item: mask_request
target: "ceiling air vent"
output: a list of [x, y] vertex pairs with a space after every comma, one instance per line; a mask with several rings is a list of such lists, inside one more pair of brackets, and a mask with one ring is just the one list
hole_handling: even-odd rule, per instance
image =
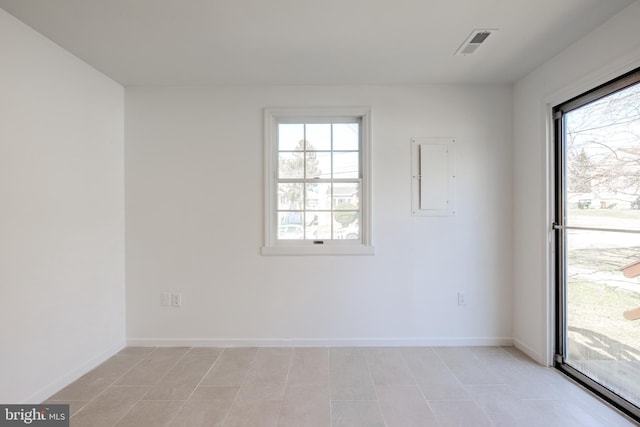
[[497, 30], [481, 29], [475, 29], [456, 51], [455, 55], [469, 55], [474, 53], [491, 34]]

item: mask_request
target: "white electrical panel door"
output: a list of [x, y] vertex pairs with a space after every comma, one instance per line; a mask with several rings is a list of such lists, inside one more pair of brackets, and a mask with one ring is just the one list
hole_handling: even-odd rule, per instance
[[420, 144], [419, 148], [420, 154], [420, 184], [420, 195], [419, 206], [420, 210], [446, 210], [448, 206], [448, 169], [447, 164], [448, 150], [446, 145], [440, 144]]
[[455, 215], [455, 138], [411, 138], [412, 156], [412, 214], [426, 216], [448, 216]]

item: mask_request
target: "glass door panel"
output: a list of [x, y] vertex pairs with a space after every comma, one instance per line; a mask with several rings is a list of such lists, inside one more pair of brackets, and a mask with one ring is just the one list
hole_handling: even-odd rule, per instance
[[640, 72], [636, 72], [631, 79], [610, 83], [610, 89], [604, 86], [555, 108], [556, 120], [556, 229], [558, 317], [558, 340], [556, 362], [560, 368], [575, 376], [634, 416], [640, 418], [640, 302], [640, 82]]
[[633, 311], [640, 308], [640, 285], [637, 278], [626, 277], [624, 267], [632, 264], [640, 258], [640, 236], [633, 234], [595, 231], [567, 230], [567, 308], [567, 348], [565, 359], [567, 363], [616, 393], [636, 404], [640, 404], [640, 314], [635, 317]]

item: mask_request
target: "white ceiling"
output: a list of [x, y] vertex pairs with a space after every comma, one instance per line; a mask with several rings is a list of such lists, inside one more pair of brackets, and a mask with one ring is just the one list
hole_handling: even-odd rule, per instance
[[[632, 0], [1, 0], [0, 7], [123, 85], [314, 84], [509, 83], [513, 83], [634, 1]], [[499, 29], [471, 56], [454, 56], [455, 49], [476, 29]]]

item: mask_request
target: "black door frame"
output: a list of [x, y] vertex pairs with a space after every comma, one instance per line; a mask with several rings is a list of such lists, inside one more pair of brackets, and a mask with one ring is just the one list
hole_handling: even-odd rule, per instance
[[555, 304], [554, 312], [555, 318], [554, 351], [553, 361], [554, 367], [570, 377], [635, 420], [640, 422], [640, 407], [636, 406], [566, 363], [566, 338], [565, 333], [567, 324], [566, 313], [566, 254], [565, 250], [567, 227], [566, 221], [565, 200], [566, 189], [564, 127], [564, 114], [625, 88], [640, 83], [640, 67], [569, 100], [557, 105], [552, 109], [554, 138], [553, 157], [553, 177], [554, 181], [552, 186], [554, 246], [555, 254], [553, 260], [553, 277]]

